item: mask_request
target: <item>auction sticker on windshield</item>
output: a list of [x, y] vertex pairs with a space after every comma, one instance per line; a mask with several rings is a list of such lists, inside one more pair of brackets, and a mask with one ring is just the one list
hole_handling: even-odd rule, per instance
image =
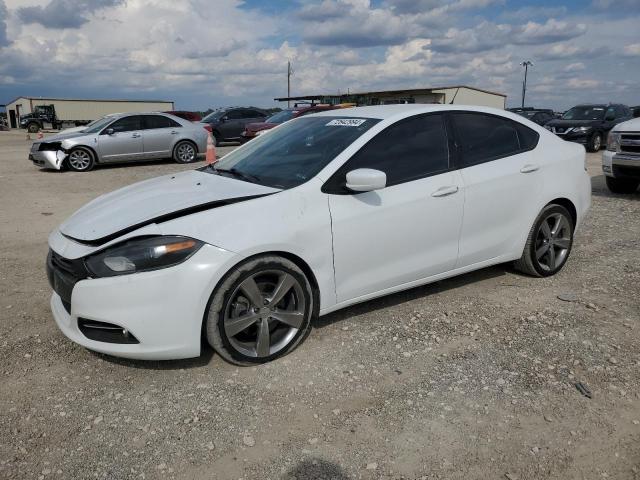
[[367, 120], [365, 119], [347, 118], [349, 119], [335, 119], [326, 124], [326, 126], [340, 126], [357, 127], [363, 124]]

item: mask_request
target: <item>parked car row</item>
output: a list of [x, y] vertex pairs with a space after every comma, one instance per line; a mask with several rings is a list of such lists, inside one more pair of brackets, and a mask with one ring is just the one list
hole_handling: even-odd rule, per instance
[[625, 122], [619, 123], [612, 128], [608, 136], [607, 146], [602, 156], [602, 167], [607, 186], [613, 193], [630, 194], [635, 192], [640, 184], [640, 117]]
[[350, 103], [335, 105], [327, 104], [317, 104], [313, 105], [307, 104], [295, 105], [294, 108], [286, 109], [276, 113], [262, 122], [250, 123], [246, 125], [245, 129], [242, 133], [242, 137], [243, 143], [256, 137], [280, 124], [292, 119], [307, 115], [324, 111], [353, 107], [357, 104]]

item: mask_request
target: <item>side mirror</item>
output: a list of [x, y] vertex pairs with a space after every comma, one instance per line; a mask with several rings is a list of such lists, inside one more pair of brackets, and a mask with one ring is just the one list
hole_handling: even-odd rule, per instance
[[229, 117], [228, 116], [224, 116], [221, 118], [221, 122], [223, 123], [228, 121], [229, 119]]
[[107, 129], [106, 129], [104, 133], [108, 135], [113, 135], [115, 133], [113, 128], [109, 128]]
[[385, 188], [387, 179], [385, 173], [379, 170], [364, 168], [353, 170], [346, 174], [346, 187], [350, 190], [357, 192], [365, 192], [377, 190]]

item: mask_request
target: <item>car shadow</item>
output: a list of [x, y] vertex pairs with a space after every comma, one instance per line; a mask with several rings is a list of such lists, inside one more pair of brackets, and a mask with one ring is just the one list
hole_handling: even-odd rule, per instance
[[100, 359], [113, 364], [134, 368], [150, 370], [176, 370], [197, 368], [209, 365], [214, 355], [214, 351], [208, 344], [205, 339], [202, 338], [201, 355], [198, 357], [176, 360], [137, 360], [117, 357], [97, 352], [91, 350], [87, 350], [90, 354]]
[[637, 192], [630, 194], [619, 194], [613, 193], [607, 188], [604, 174], [592, 177], [591, 176], [592, 195], [602, 197], [618, 198], [636, 201], [640, 200], [640, 188], [635, 191]]
[[310, 458], [300, 462], [282, 476], [282, 480], [314, 480], [321, 479], [346, 480], [350, 478], [344, 470], [338, 465], [332, 462], [319, 458]]
[[447, 279], [395, 293], [354, 305], [320, 317], [313, 324], [314, 328], [323, 328], [351, 317], [364, 314], [391, 307], [435, 294], [453, 290], [464, 287], [468, 285], [486, 280], [505, 276], [509, 273], [517, 274], [507, 263], [489, 267]]

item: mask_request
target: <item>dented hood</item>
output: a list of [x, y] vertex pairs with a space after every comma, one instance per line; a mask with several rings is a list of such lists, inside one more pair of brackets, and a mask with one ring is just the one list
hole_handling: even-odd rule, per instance
[[101, 196], [90, 202], [76, 212], [59, 227], [63, 235], [85, 243], [100, 245], [143, 226], [168, 220], [206, 209], [220, 207], [228, 204], [278, 192], [278, 189], [242, 181], [220, 175], [193, 170], [176, 174], [159, 177], [134, 184]]

